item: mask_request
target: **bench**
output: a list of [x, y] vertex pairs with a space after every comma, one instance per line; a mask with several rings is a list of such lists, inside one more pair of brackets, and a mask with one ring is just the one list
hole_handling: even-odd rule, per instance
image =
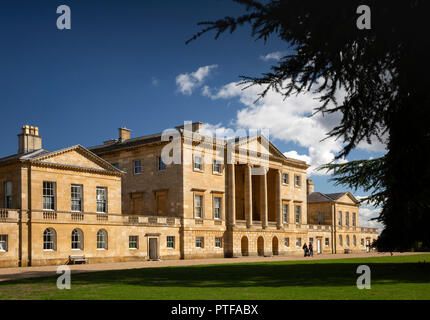
[[88, 261], [88, 259], [83, 255], [70, 255], [69, 258], [70, 263], [74, 264], [79, 263], [87, 263]]
[[346, 254], [350, 254], [351, 253], [351, 249], [344, 249], [344, 253]]

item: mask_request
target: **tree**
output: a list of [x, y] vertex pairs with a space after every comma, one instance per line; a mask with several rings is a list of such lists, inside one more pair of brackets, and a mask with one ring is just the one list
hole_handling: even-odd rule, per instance
[[[190, 42], [213, 30], [217, 39], [225, 32], [234, 32], [239, 26], [251, 25], [251, 37], [267, 42], [272, 37], [277, 37], [285, 41], [286, 48], [292, 53], [285, 56], [267, 72], [258, 77], [242, 76], [243, 84], [263, 86], [261, 98], [270, 90], [275, 90], [287, 98], [292, 94], [314, 90], [321, 95], [315, 111], [325, 113], [341, 112], [342, 116], [341, 122], [329, 132], [327, 136], [342, 139], [345, 147], [337, 154], [336, 159], [345, 157], [363, 140], [369, 142], [376, 138], [387, 143], [387, 153], [379, 159], [353, 161], [342, 164], [330, 163], [322, 168], [332, 171], [333, 182], [356, 189], [360, 187], [372, 193], [366, 200], [383, 208], [378, 218], [385, 226], [377, 242], [378, 250], [407, 250], [419, 243], [430, 248], [430, 186], [430, 167], [427, 153], [430, 148], [430, 127], [428, 65], [428, 50], [429, 38], [423, 30], [430, 30], [428, 16], [429, 3], [424, 0], [409, 0], [399, 1], [367, 0], [365, 4], [371, 9], [371, 28], [362, 30], [357, 27], [357, 20], [360, 16], [356, 9], [364, 3], [355, 0], [341, 1], [276, 0], [261, 2], [250, 0], [233, 0], [246, 7], [246, 13], [238, 17], [226, 17], [220, 20], [197, 23], [204, 28], [185, 43]], [[337, 101], [335, 95], [341, 88], [347, 92], [343, 101]]]

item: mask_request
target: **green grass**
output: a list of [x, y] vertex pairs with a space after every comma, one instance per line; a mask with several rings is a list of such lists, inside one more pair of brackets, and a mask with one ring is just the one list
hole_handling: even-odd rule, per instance
[[[271, 299], [361, 299], [430, 299], [430, 253], [421, 255], [327, 260], [315, 260], [251, 263], [155, 268], [150, 268], [96, 272], [72, 275], [72, 290], [59, 290], [56, 286], [57, 276], [0, 282], [0, 299], [183, 299], [254, 299], [258, 300]], [[357, 275], [356, 270], [359, 264], [367, 264], [371, 270], [371, 290], [359, 290], [356, 286]]]

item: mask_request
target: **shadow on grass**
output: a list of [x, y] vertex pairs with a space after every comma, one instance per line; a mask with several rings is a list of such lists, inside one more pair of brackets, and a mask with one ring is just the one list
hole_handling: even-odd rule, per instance
[[[358, 275], [356, 271], [359, 263], [322, 263], [308, 264], [304, 263], [296, 264], [290, 263], [286, 264], [280, 263], [269, 264], [265, 263], [252, 263], [248, 264], [234, 264], [203, 266], [196, 266], [136, 269], [108, 271], [72, 274], [72, 284], [81, 286], [90, 285], [124, 285], [154, 287], [194, 287], [199, 288], [212, 287], [239, 287], [243, 288], [250, 287], [327, 286], [354, 286]], [[363, 262], [371, 268], [372, 285], [395, 283], [430, 283], [430, 263], [369, 263]], [[0, 282], [0, 287], [18, 284], [52, 284], [55, 279], [51, 276], [43, 278], [34, 278]]]

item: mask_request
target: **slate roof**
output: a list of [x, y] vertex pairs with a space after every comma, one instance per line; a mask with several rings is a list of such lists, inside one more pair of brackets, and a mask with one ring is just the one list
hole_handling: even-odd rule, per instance
[[[308, 203], [325, 202], [333, 202], [338, 200], [343, 196], [349, 192], [333, 193], [329, 193], [327, 194], [319, 192], [313, 192], [307, 196], [307, 201]], [[355, 199], [354, 197], [354, 202], [359, 202]]]

